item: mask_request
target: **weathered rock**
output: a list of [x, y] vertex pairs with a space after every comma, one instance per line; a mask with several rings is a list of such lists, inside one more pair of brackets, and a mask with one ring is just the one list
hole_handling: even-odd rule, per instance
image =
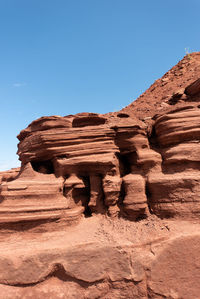
[[64, 118], [60, 116], [50, 116], [46, 117], [42, 117], [32, 122], [26, 129], [22, 130], [18, 136], [17, 136], [20, 141], [24, 140], [24, 138], [28, 137], [32, 132], [48, 130], [58, 128], [66, 128], [71, 127], [71, 121], [66, 118]]
[[199, 174], [200, 166], [200, 148], [199, 144], [200, 138], [200, 111], [198, 107], [192, 106], [187, 106], [183, 108], [173, 110], [166, 114], [157, 117], [155, 124], [156, 139], [159, 146], [157, 149], [162, 154], [162, 172], [149, 174], [148, 185], [149, 194], [150, 196], [149, 203], [153, 212], [162, 217], [185, 217], [190, 218], [192, 217], [199, 218], [200, 208], [200, 199], [199, 194], [200, 178]]
[[200, 93], [200, 78], [198, 79], [194, 82], [188, 86], [186, 87], [185, 92], [187, 95], [191, 95], [192, 96], [197, 94]]
[[80, 113], [76, 115], [43, 117], [34, 121], [19, 134], [18, 154], [22, 164], [20, 169], [14, 169], [0, 174], [0, 298], [42, 298], [118, 299], [122, 298], [139, 299], [159, 299], [163, 298], [176, 299], [198, 299], [200, 291], [199, 287], [200, 271], [199, 261], [200, 177], [200, 112], [199, 108], [200, 92], [200, 52], [186, 57], [147, 90], [137, 101], [118, 112], [105, 115], [93, 113]]
[[193, 173], [183, 172], [182, 173], [168, 174], [162, 174], [154, 175], [150, 176], [149, 181], [148, 187], [150, 195], [150, 205], [152, 212], [159, 216], [163, 218], [168, 217], [179, 217], [188, 219], [193, 218], [200, 218], [200, 199], [199, 195], [200, 189], [200, 177], [197, 172]]
[[[92, 223], [88, 218], [75, 227], [60, 231], [40, 234], [27, 234], [21, 233], [16, 236], [12, 235], [0, 241], [0, 298], [27, 298], [31, 296], [39, 298], [83, 298], [93, 299], [98, 298], [110, 299], [115, 298], [145, 299], [150, 298], [192, 298], [198, 298], [199, 290], [198, 282], [200, 273], [199, 268], [198, 250], [200, 243], [199, 232], [199, 224], [193, 224], [191, 228], [189, 223], [171, 222], [160, 223], [160, 228], [157, 221], [148, 221], [137, 223], [132, 226], [127, 221], [117, 220], [108, 223], [102, 218], [97, 220], [94, 216]], [[104, 222], [106, 231], [98, 231]], [[163, 230], [164, 224], [168, 229]], [[120, 231], [119, 223], [122, 230]]]
[[24, 167], [23, 165], [17, 178], [9, 182], [3, 182], [0, 186], [0, 198], [1, 202], [0, 213], [0, 223], [2, 224], [26, 222], [26, 221], [39, 223], [42, 221], [49, 221], [63, 219], [70, 222], [77, 221], [80, 217], [83, 211], [83, 207], [70, 210], [72, 211], [71, 215], [69, 212], [69, 203], [63, 195], [63, 185], [64, 181], [63, 178], [55, 178], [55, 176], [51, 174], [45, 174], [39, 173], [33, 170], [30, 163], [27, 163]]
[[193, 140], [199, 140], [200, 136], [200, 109], [192, 106], [186, 106], [177, 110], [173, 110], [168, 113], [161, 116], [156, 119], [155, 126], [156, 134], [158, 137], [158, 141], [161, 146], [166, 146], [185, 142]]
[[10, 181], [16, 178], [18, 175], [20, 171], [20, 168], [12, 168], [11, 170], [0, 172], [0, 184], [3, 181]]
[[[31, 209], [33, 205], [31, 197], [37, 198], [38, 204], [38, 213], [42, 205], [41, 216], [45, 206], [55, 205], [55, 210], [48, 214], [47, 219], [56, 219], [67, 220], [71, 210], [81, 206], [86, 215], [93, 213], [106, 213], [112, 217], [115, 217], [121, 213], [130, 217], [129, 213], [123, 213], [123, 208], [120, 208], [119, 200], [121, 200], [122, 190], [121, 182], [124, 175], [135, 172], [145, 176], [152, 169], [161, 164], [161, 159], [159, 154], [149, 148], [149, 144], [145, 130], [145, 126], [141, 122], [134, 119], [129, 119], [129, 116], [122, 114], [117, 115], [116, 117], [108, 118], [92, 113], [83, 113], [74, 116], [62, 117], [53, 116], [51, 117], [43, 117], [33, 122], [24, 130], [18, 136], [20, 142], [18, 146], [18, 152], [22, 165], [19, 177], [8, 184], [7, 182], [1, 186], [1, 197], [8, 207], [12, 203], [8, 200], [11, 195], [16, 205], [21, 199], [21, 203], [30, 206], [30, 222], [34, 219], [32, 214], [35, 208]], [[135, 216], [141, 217], [147, 214], [147, 204], [145, 199], [145, 209], [141, 206], [136, 205], [137, 199], [133, 200], [135, 207]], [[146, 198], [145, 193], [145, 181], [143, 178], [143, 198]], [[130, 191], [124, 203], [125, 206], [130, 199]], [[58, 209], [66, 210], [67, 214], [63, 212], [58, 216]], [[22, 221], [28, 220], [28, 214]], [[129, 204], [129, 208], [125, 208], [126, 212], [131, 209]], [[15, 184], [15, 189], [11, 189]], [[19, 186], [23, 185], [24, 189]], [[60, 209], [58, 206], [60, 202]]]
[[105, 204], [108, 208], [108, 212], [110, 216], [115, 216], [117, 213], [118, 215], [119, 210], [117, 207], [117, 203], [119, 198], [121, 187], [121, 181], [120, 176], [114, 176], [106, 175], [103, 180], [103, 188], [105, 199], [104, 198]]
[[160, 298], [172, 298], [177, 299], [181, 298], [186, 299], [190, 299], [199, 298], [200, 290], [199, 279], [200, 281], [200, 263], [199, 254], [200, 238], [198, 234], [179, 238], [173, 240], [168, 244], [162, 248], [158, 251], [154, 260], [151, 266], [150, 276], [148, 279], [149, 294], [149, 298], [157, 299]]
[[125, 194], [123, 204], [125, 213], [127, 213], [128, 217], [135, 220], [139, 217], [143, 217], [148, 215], [148, 209], [146, 193], [145, 186], [145, 181], [144, 179], [141, 175], [129, 174], [123, 177], [124, 191]]
[[[200, 168], [199, 151], [200, 129], [200, 111], [197, 105], [193, 104], [171, 109], [167, 112], [156, 116], [152, 131], [154, 135], [154, 143], [151, 147], [152, 139], [148, 139], [145, 126], [123, 113], [116, 116], [108, 117], [90, 113], [86, 113], [64, 117], [44, 117], [35, 121], [19, 134], [20, 142], [18, 148], [18, 153], [23, 165], [19, 175], [15, 180], [2, 184], [1, 188], [2, 208], [5, 203], [9, 209], [10, 203], [21, 201], [22, 206], [24, 200], [29, 207], [34, 206], [31, 197], [37, 197], [38, 203], [38, 214], [41, 206], [54, 204], [53, 198], [56, 197], [56, 204], [60, 203], [62, 209], [67, 209], [67, 216], [71, 209], [82, 208], [86, 215], [97, 213], [106, 213], [112, 217], [120, 215], [136, 220], [149, 214], [149, 207], [153, 213], [161, 217], [199, 217], [199, 177], [198, 172]], [[58, 217], [58, 208], [55, 204], [55, 211], [45, 216], [49, 219], [65, 219], [65, 212]], [[24, 219], [32, 221], [38, 219], [31, 209]], [[26, 181], [21, 180], [25, 175]], [[4, 223], [6, 216], [1, 219]], [[48, 191], [43, 191], [42, 187]]]

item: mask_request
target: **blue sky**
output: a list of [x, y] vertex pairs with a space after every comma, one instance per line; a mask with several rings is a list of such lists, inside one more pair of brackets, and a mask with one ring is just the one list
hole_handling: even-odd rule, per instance
[[199, 16], [200, 0], [170, 0], [166, 1], [156, 0], [57, 0], [0, 0], [0, 99], [1, 103], [0, 116], [0, 136], [1, 140], [0, 155], [0, 171], [19, 165], [18, 159], [16, 155], [17, 147], [16, 135], [32, 121], [40, 116], [49, 115], [66, 115], [86, 111], [104, 113], [118, 110], [132, 102], [156, 80], [160, 77], [181, 59], [185, 54], [185, 47], [191, 52], [200, 50], [200, 20]]

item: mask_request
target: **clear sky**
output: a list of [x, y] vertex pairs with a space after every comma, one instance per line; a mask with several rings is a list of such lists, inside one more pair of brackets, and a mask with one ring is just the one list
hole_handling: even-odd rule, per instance
[[127, 105], [135, 99], [153, 83], [181, 59], [185, 54], [185, 47], [189, 52], [200, 51], [200, 0], [169, 0], [165, 1], [157, 0], [26, 0], [0, 0], [0, 133], [1, 142], [0, 153], [0, 170], [8, 169], [19, 165], [16, 154], [17, 148], [17, 142], [16, 135], [33, 120], [45, 115], [64, 115], [87, 111], [103, 113], [118, 110]]

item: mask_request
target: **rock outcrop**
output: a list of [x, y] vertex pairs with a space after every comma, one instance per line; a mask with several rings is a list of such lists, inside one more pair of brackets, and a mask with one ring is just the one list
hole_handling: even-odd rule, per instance
[[200, 219], [200, 53], [194, 53], [187, 56], [160, 79], [155, 82], [139, 99], [119, 112], [102, 115], [91, 113], [80, 113], [75, 115], [42, 117], [34, 121], [18, 135], [18, 153], [22, 168], [0, 173], [0, 230], [1, 234], [0, 279], [0, 298], [74, 298], [93, 299], [98, 298], [109, 299], [113, 298], [194, 299], [199, 298], [199, 286], [200, 270], [198, 249], [200, 245], [199, 229]]
[[4, 171], [0, 172], [0, 183], [2, 183], [4, 181], [10, 181], [15, 179], [15, 177], [16, 179], [20, 171], [20, 168], [13, 168], [7, 171]]
[[148, 184], [150, 195], [150, 204], [153, 212], [160, 216], [165, 217], [195, 217], [199, 218], [200, 214], [200, 199], [199, 195], [200, 181], [199, 171], [200, 167], [200, 108], [193, 106], [185, 106], [185, 107], [170, 111], [170, 112], [157, 117], [155, 121], [155, 138], [157, 142], [157, 151], [159, 151], [162, 156], [162, 172], [160, 173], [150, 175], [148, 179]]
[[200, 186], [199, 171], [200, 109], [197, 101], [200, 96], [198, 80], [186, 87], [181, 96], [184, 100], [177, 107], [171, 106], [166, 112], [153, 116], [150, 128], [142, 122], [131, 117], [127, 114], [119, 114], [110, 116], [87, 113], [63, 117], [54, 116], [50, 117], [43, 117], [33, 122], [19, 134], [18, 154], [22, 164], [21, 170], [16, 179], [2, 182], [0, 197], [2, 201], [1, 208], [4, 215], [0, 221], [12, 219], [12, 222], [39, 220], [66, 222], [80, 219], [83, 213], [87, 216], [94, 214], [107, 214], [112, 217], [123, 216], [133, 220], [146, 217], [151, 213], [161, 217], [185, 217], [189, 218], [198, 217], [200, 210], [200, 200], [198, 196]]
[[[6, 207], [6, 216], [8, 220], [9, 209], [12, 214], [12, 222], [28, 221], [29, 216], [31, 222], [45, 219], [50, 220], [68, 220], [70, 213], [74, 216], [74, 209], [81, 216], [84, 210], [86, 216], [95, 213], [106, 213], [112, 217], [119, 215], [123, 215], [135, 220], [139, 217], [146, 217], [149, 213], [145, 188], [146, 184], [145, 178], [149, 171], [153, 171], [161, 161], [160, 155], [154, 151], [150, 149], [148, 140], [144, 125], [140, 122], [123, 115], [119, 115], [110, 119], [96, 114], [85, 113], [74, 116], [60, 117], [43, 117], [30, 124], [27, 129], [23, 130], [18, 137], [20, 141], [18, 148], [18, 152], [22, 165], [19, 175], [14, 181], [2, 183], [0, 197], [2, 201], [2, 208]], [[131, 195], [134, 189], [136, 193], [134, 198]], [[37, 216], [39, 212], [41, 219]]]

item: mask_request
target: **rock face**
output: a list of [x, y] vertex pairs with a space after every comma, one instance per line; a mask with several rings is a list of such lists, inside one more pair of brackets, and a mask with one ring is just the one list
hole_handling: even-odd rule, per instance
[[[185, 217], [189, 219], [199, 217], [200, 205], [199, 191], [200, 187], [199, 163], [200, 149], [199, 145], [200, 135], [200, 110], [196, 101], [198, 80], [185, 89], [191, 95], [186, 95], [184, 102], [178, 109], [173, 106], [167, 112], [153, 116], [152, 134], [148, 136], [147, 129], [143, 123], [132, 118], [127, 115], [120, 114], [110, 117], [89, 113], [63, 117], [43, 117], [35, 121], [19, 134], [18, 152], [22, 165], [20, 172], [15, 179], [2, 182], [0, 197], [2, 201], [0, 213], [4, 213], [1, 222], [37, 221], [47, 220], [72, 223], [73, 218], [76, 222], [84, 212], [86, 216], [97, 214], [107, 214], [112, 217], [121, 216], [134, 220], [148, 216], [150, 212], [162, 217]], [[195, 105], [191, 98], [192, 94], [195, 94]]]
[[152, 211], [158, 215], [165, 216], [183, 217], [184, 216], [188, 218], [193, 217], [199, 217], [200, 209], [200, 199], [199, 195], [200, 181], [199, 171], [200, 167], [200, 108], [193, 106], [186, 106], [157, 117], [155, 123], [155, 136], [157, 143], [157, 150], [162, 154], [162, 172], [159, 174], [149, 176], [148, 185], [151, 196], [150, 202], [151, 202]]
[[[69, 215], [73, 218], [74, 210], [77, 213], [75, 219], [85, 211], [86, 215], [97, 213], [106, 213], [112, 217], [122, 215], [135, 220], [139, 217], [145, 217], [149, 214], [145, 189], [146, 183], [145, 178], [149, 172], [153, 172], [161, 162], [161, 158], [158, 153], [150, 149], [148, 140], [144, 125], [126, 116], [120, 115], [116, 117], [108, 118], [94, 114], [85, 113], [74, 116], [60, 117], [43, 117], [30, 124], [27, 129], [23, 130], [18, 137], [20, 141], [18, 148], [18, 152], [22, 165], [19, 175], [15, 180], [2, 183], [0, 197], [2, 201], [2, 213], [6, 214], [2, 222], [11, 218], [12, 222], [28, 221], [52, 220], [68, 221]], [[136, 196], [131, 196], [134, 191]]]
[[[160, 79], [155, 82], [139, 99], [119, 112], [102, 115], [91, 113], [80, 113], [76, 115], [42, 117], [34, 121], [18, 135], [18, 153], [22, 168], [0, 173], [0, 228], [2, 236], [1, 243], [0, 274], [0, 298], [92, 298], [153, 298], [194, 299], [199, 298], [199, 257], [200, 183], [200, 53], [195, 53], [186, 57]], [[13, 250], [17, 251], [12, 257]], [[26, 249], [27, 240], [29, 244]]]
[[12, 168], [11, 170], [0, 172], [0, 183], [2, 183], [4, 181], [10, 181], [15, 179], [19, 173], [20, 172], [20, 168]]

